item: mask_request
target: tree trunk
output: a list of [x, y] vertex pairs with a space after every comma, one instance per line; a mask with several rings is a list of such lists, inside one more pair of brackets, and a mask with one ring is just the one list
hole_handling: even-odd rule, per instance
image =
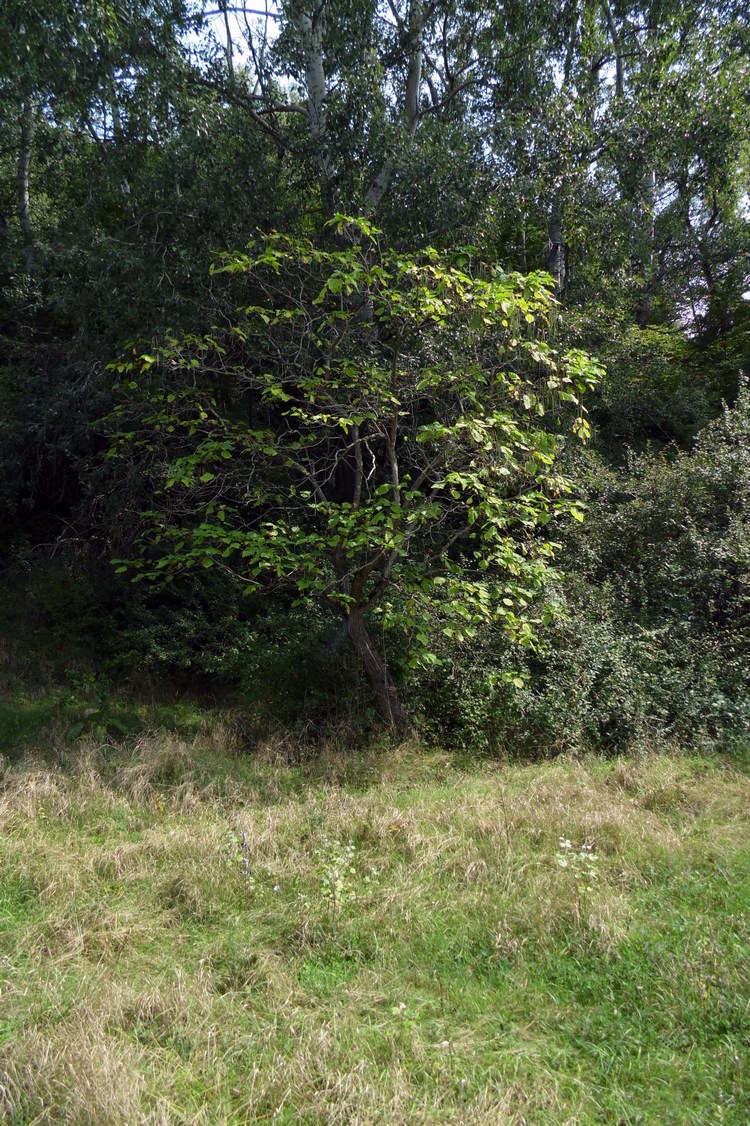
[[[653, 292], [656, 286], [655, 267], [656, 223], [656, 168], [647, 167], [643, 176], [641, 213], [639, 217], [639, 226], [645, 237], [640, 265], [644, 279], [644, 287], [636, 312], [636, 323], [643, 329], [650, 323]], [[648, 8], [646, 35], [646, 50], [648, 61], [645, 74], [646, 86], [650, 87], [656, 97], [661, 83], [658, 62], [658, 48], [659, 32], [658, 27], [659, 7], [658, 0], [654, 0]]]
[[546, 270], [552, 275], [555, 285], [555, 294], [558, 299], [564, 297], [567, 289], [569, 271], [568, 250], [562, 231], [562, 218], [559, 200], [554, 200], [548, 226], [548, 239], [546, 255]]
[[[419, 98], [420, 86], [422, 78], [423, 54], [422, 40], [424, 32], [425, 13], [423, 0], [410, 0], [408, 15], [406, 46], [408, 52], [407, 75], [402, 116], [404, 133], [403, 141], [408, 145], [413, 142], [420, 119]], [[368, 218], [373, 214], [390, 185], [396, 168], [396, 157], [392, 151], [386, 157], [384, 162], [367, 191], [362, 209], [363, 215]]]
[[655, 285], [656, 201], [656, 174], [654, 168], [648, 169], [644, 177], [643, 193], [645, 201], [642, 214], [642, 229], [647, 233], [642, 262], [642, 268], [645, 279], [643, 290], [636, 311], [636, 322], [640, 328], [646, 328], [650, 322], [653, 290]]
[[33, 134], [33, 107], [30, 99], [26, 98], [22, 106], [21, 123], [21, 137], [17, 169], [17, 211], [22, 238], [22, 250], [25, 273], [32, 274], [34, 266], [34, 244], [30, 205], [29, 176], [31, 160], [31, 150]]
[[354, 608], [347, 619], [347, 630], [355, 651], [361, 659], [369, 682], [374, 694], [378, 714], [387, 726], [399, 732], [407, 731], [410, 726], [408, 714], [399, 700], [398, 693], [388, 671], [386, 663], [377, 651], [370, 637], [361, 609]]
[[624, 93], [624, 83], [625, 75], [623, 54], [619, 34], [609, 0], [605, 0], [604, 5], [604, 9], [607, 25], [608, 32], [610, 36], [615, 54], [615, 60], [616, 68], [615, 77], [616, 79], [615, 90], [616, 97], [621, 98]]
[[307, 115], [319, 170], [322, 197], [327, 214], [331, 216], [339, 209], [328, 134], [326, 101], [328, 94], [327, 78], [324, 65], [324, 14], [325, 0], [318, 0], [311, 13], [301, 12], [298, 18], [298, 26], [302, 34], [307, 98]]

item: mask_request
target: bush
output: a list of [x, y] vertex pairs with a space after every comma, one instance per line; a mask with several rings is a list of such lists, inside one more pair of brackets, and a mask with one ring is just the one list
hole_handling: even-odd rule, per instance
[[[488, 635], [470, 652], [447, 654], [441, 672], [421, 677], [418, 703], [432, 718], [432, 727], [461, 745], [486, 751], [543, 754], [573, 748], [620, 750], [628, 746], [678, 740], [683, 744], [732, 740], [750, 731], [750, 395], [744, 390], [735, 406], [703, 430], [692, 451], [649, 453], [632, 458], [625, 471], [613, 471], [591, 454], [579, 468], [590, 507], [585, 525], [565, 530], [559, 574], [547, 596], [558, 605], [553, 622], [540, 629], [537, 649], [531, 653], [503, 647], [499, 636]], [[520, 688], [509, 683], [513, 668], [519, 673]]]

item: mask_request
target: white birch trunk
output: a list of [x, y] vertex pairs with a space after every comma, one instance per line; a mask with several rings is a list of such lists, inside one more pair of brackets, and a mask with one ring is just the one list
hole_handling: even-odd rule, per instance
[[[408, 59], [407, 78], [404, 96], [403, 111], [403, 139], [407, 145], [413, 141], [420, 119], [419, 96], [422, 77], [423, 55], [423, 40], [425, 14], [423, 0], [410, 0], [408, 15], [408, 35], [407, 39]], [[395, 171], [396, 163], [395, 153], [389, 153], [367, 191], [362, 209], [365, 216], [369, 218], [376, 209], [389, 187]]]
[[22, 238], [22, 253], [25, 273], [32, 274], [34, 267], [34, 238], [31, 214], [29, 182], [33, 133], [33, 108], [30, 98], [26, 98], [23, 103], [21, 115], [21, 135], [17, 171], [17, 211]]
[[307, 98], [307, 113], [321, 179], [321, 187], [326, 208], [330, 215], [335, 209], [334, 171], [330, 155], [327, 128], [326, 100], [328, 91], [324, 62], [324, 2], [318, 2], [311, 12], [302, 12], [298, 18], [299, 27], [302, 34], [305, 65], [305, 75]]

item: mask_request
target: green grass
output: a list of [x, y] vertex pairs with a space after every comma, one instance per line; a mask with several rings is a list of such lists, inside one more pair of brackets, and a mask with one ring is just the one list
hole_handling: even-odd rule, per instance
[[240, 755], [225, 732], [207, 729], [191, 739], [165, 732], [112, 748], [89, 743], [7, 767], [0, 802], [0, 1117], [11, 1124], [472, 1123], [481, 1124], [743, 1124], [750, 1122], [750, 779], [718, 758], [660, 757], [515, 766], [459, 764], [410, 746], [378, 757], [328, 752], [305, 767], [289, 767], [272, 747]]
[[150, 704], [113, 698], [98, 691], [94, 681], [88, 691], [41, 691], [34, 697], [19, 689], [17, 693], [0, 696], [0, 755], [16, 760], [31, 750], [39, 757], [51, 757], [52, 761], [59, 762], [61, 750], [73, 748], [81, 737], [100, 741], [119, 740], [153, 728], [192, 736], [206, 727], [206, 716], [189, 703]]

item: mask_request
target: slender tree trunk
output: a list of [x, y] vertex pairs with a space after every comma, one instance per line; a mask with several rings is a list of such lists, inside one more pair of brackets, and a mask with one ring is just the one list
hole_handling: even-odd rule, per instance
[[645, 278], [644, 288], [636, 312], [636, 322], [640, 328], [645, 328], [650, 323], [653, 290], [655, 283], [656, 203], [656, 171], [652, 168], [645, 173], [643, 184], [643, 192], [645, 200], [642, 219], [646, 235], [646, 242], [642, 262], [642, 267]]
[[397, 690], [390, 676], [386, 663], [377, 651], [370, 637], [361, 609], [354, 608], [347, 619], [347, 628], [349, 636], [355, 650], [362, 661], [369, 683], [373, 691], [378, 714], [387, 726], [399, 732], [407, 731], [410, 726], [409, 717], [399, 698]]
[[30, 98], [26, 98], [23, 103], [21, 117], [21, 135], [17, 171], [17, 211], [22, 238], [22, 253], [25, 272], [31, 274], [34, 268], [34, 238], [31, 217], [29, 179], [33, 133], [33, 108]]
[[319, 169], [321, 189], [325, 208], [330, 217], [337, 209], [337, 196], [327, 128], [326, 100], [328, 93], [327, 78], [324, 65], [324, 10], [325, 0], [318, 0], [311, 13], [303, 12], [298, 18], [298, 25], [302, 33], [307, 97], [307, 114]]
[[[422, 78], [423, 56], [422, 40], [424, 32], [425, 13], [423, 0], [410, 0], [407, 30], [407, 49], [408, 53], [407, 74], [402, 116], [403, 126], [403, 141], [408, 145], [413, 142], [420, 119], [419, 98], [420, 86]], [[367, 218], [373, 214], [389, 187], [396, 168], [396, 153], [389, 153], [366, 193], [362, 211]]]
[[226, 39], [226, 55], [227, 67], [231, 82], [234, 83], [235, 79], [233, 41], [227, 5], [227, 0], [223, 0], [220, 4], [220, 9], [223, 15]]
[[615, 88], [615, 93], [618, 98], [623, 96], [624, 92], [625, 73], [623, 56], [619, 33], [615, 22], [614, 15], [609, 0], [604, 0], [604, 11], [606, 19], [608, 32], [610, 36], [615, 54], [615, 60], [616, 68], [615, 77], [616, 81]]
[[563, 297], [567, 288], [569, 268], [568, 257], [568, 248], [563, 239], [561, 211], [559, 200], [555, 200], [553, 204], [548, 227], [548, 236], [546, 268], [555, 280], [555, 293], [558, 298]]
[[[328, 82], [324, 62], [326, 0], [314, 0], [311, 11], [300, 12], [295, 19], [302, 40], [307, 101], [307, 116], [319, 171], [323, 203], [329, 216], [340, 209], [336, 169], [332, 158], [327, 113]], [[406, 56], [407, 71], [401, 118], [401, 143], [405, 148], [413, 141], [420, 119], [419, 93], [422, 79], [425, 9], [424, 0], [410, 0], [407, 17], [401, 30]], [[371, 217], [390, 185], [397, 165], [397, 152], [389, 151], [366, 192], [360, 210], [364, 216]]]
[[[643, 202], [640, 220], [640, 226], [645, 235], [645, 243], [641, 259], [641, 267], [645, 281], [642, 296], [636, 311], [636, 323], [643, 329], [649, 324], [651, 317], [652, 299], [656, 281], [655, 275], [656, 219], [656, 171], [654, 167], [647, 167], [643, 176], [642, 184]], [[646, 36], [647, 48], [650, 59], [646, 73], [646, 83], [656, 94], [660, 85], [660, 76], [657, 62], [659, 3], [655, 0], [649, 7]]]

